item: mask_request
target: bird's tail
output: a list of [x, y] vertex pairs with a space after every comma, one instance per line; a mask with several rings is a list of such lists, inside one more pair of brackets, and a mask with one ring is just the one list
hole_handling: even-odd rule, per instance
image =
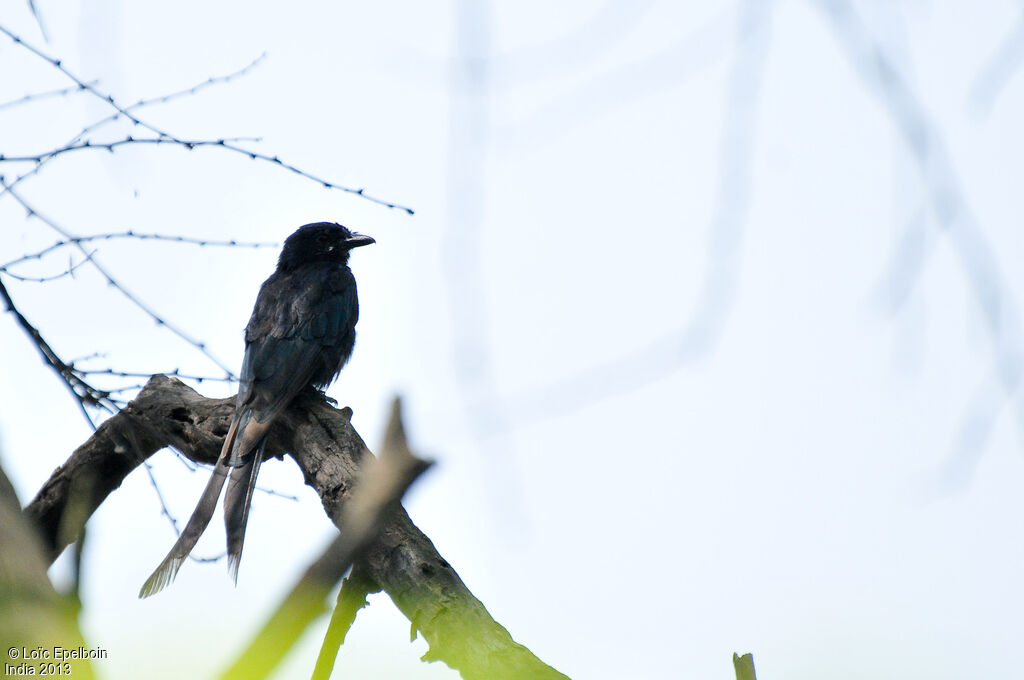
[[146, 598], [160, 591], [171, 583], [185, 560], [198, 541], [211, 519], [230, 467], [226, 464], [234, 447], [239, 426], [239, 419], [234, 418], [225, 439], [221, 452], [210, 479], [189, 521], [165, 558], [140, 589], [139, 598]]
[[192, 550], [211, 519], [220, 493], [226, 479], [229, 468], [221, 462], [218, 462], [196, 508], [178, 539], [165, 558], [143, 585], [139, 594], [139, 598], [146, 598], [160, 591], [172, 582], [181, 566]]
[[233, 468], [224, 499], [224, 515], [227, 540], [228, 564], [229, 573], [236, 584], [247, 522], [253, 493], [259, 469], [263, 459], [266, 442], [264, 437], [257, 446], [251, 458], [240, 467]]

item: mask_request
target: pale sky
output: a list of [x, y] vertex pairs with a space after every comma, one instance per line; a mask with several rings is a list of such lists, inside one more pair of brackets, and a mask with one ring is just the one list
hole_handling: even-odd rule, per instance
[[[125, 230], [279, 242], [302, 223], [332, 219], [377, 239], [351, 256], [362, 303], [355, 354], [329, 394], [355, 411], [354, 424], [371, 445], [380, 440], [391, 394], [403, 394], [412, 444], [439, 463], [411, 492], [405, 507], [494, 617], [540, 658], [573, 678], [732, 678], [731, 653], [753, 652], [761, 680], [893, 678], [939, 680], [1003, 677], [1023, 634], [1024, 399], [1019, 394], [1024, 243], [1020, 228], [1024, 101], [1019, 2], [728, 2], [209, 3], [187, 0], [171, 5], [102, 0], [63, 6], [40, 0], [48, 43], [25, 7], [13, 2], [0, 22], [124, 104], [185, 88], [267, 56], [246, 76], [138, 114], [183, 138], [260, 137], [247, 145], [324, 178], [415, 209], [412, 217], [225, 151], [146, 147], [68, 154], [21, 184], [22, 196], [76, 235]], [[171, 589], [140, 602], [138, 588], [175, 539], [146, 474], [137, 470], [91, 520], [84, 572], [84, 635], [110, 655], [95, 667], [103, 679], [211, 677], [232, 660], [335, 531], [291, 460], [264, 465], [261, 485], [300, 498], [256, 497], [237, 589], [223, 564], [186, 564]], [[238, 370], [245, 321], [278, 252], [122, 241], [95, 244], [95, 256], [140, 297]], [[3, 279], [20, 308], [67, 359], [104, 351], [93, 365], [131, 371], [216, 372], [206, 358], [153, 323], [84, 266], [74, 276], [43, 285]], [[0, 456], [24, 503], [90, 433], [75, 405], [9, 315], [0, 316]], [[336, 677], [451, 678], [448, 668], [417, 661], [427, 648], [383, 594], [362, 611], [337, 660]], [[81, 94], [0, 109], [0, 151], [8, 156], [48, 150], [107, 113], [102, 101]], [[0, 103], [71, 82], [0, 34]], [[7, 196], [0, 197], [0, 263], [54, 242], [55, 234]], [[206, 478], [161, 451], [152, 471], [175, 516], [188, 517]], [[274, 677], [308, 678], [327, 622], [324, 618]], [[196, 553], [222, 553], [223, 533], [216, 519]], [[43, 276], [67, 266], [67, 253], [17, 272]], [[138, 132], [122, 126], [93, 136], [111, 140]], [[51, 570], [58, 587], [68, 582], [64, 559]], [[230, 387], [204, 382], [201, 392], [222, 397]], [[32, 167], [5, 165], [8, 179]]]

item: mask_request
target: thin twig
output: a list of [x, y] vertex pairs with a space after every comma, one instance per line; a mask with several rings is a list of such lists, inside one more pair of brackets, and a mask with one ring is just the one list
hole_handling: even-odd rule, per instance
[[[411, 208], [377, 198], [365, 193], [365, 188], [356, 189], [331, 182], [283, 161], [278, 156], [272, 156], [241, 147], [225, 139], [197, 141], [185, 140], [140, 118], [131, 112], [131, 107], [124, 107], [110, 94], [101, 91], [93, 85], [85, 81], [64, 66], [61, 60], [53, 58], [24, 40], [4, 26], [0, 25], [0, 32], [5, 34], [18, 45], [50, 64], [75, 83], [83, 90], [88, 92], [108, 105], [120, 116], [137, 126], [148, 130], [156, 135], [155, 139], [146, 138], [132, 142], [130, 137], [125, 140], [108, 144], [95, 144], [73, 145], [65, 150], [69, 151], [84, 148], [106, 148], [111, 151], [116, 146], [128, 143], [169, 143], [191, 149], [201, 146], [212, 146], [222, 148], [276, 165], [288, 171], [321, 184], [326, 188], [338, 190], [356, 195], [376, 204], [392, 209], [400, 209], [411, 215], [415, 213]], [[30, 157], [6, 158], [0, 157], [0, 161], [19, 160], [33, 160], [40, 162], [53, 157], [53, 153], [40, 155], [36, 160]]]
[[93, 142], [89, 140], [71, 144], [39, 154], [31, 154], [16, 156], [0, 155], [0, 162], [9, 162], [13, 163], [26, 162], [42, 163], [58, 156], [81, 150], [104, 150], [112, 153], [117, 147], [143, 145], [169, 145], [181, 147], [190, 150], [206, 147], [223, 148], [247, 156], [251, 159], [264, 161], [278, 166], [293, 173], [321, 184], [323, 187], [357, 195], [373, 203], [392, 209], [400, 209], [411, 215], [415, 213], [412, 208], [383, 200], [366, 193], [364, 188], [357, 189], [337, 184], [299, 168], [279, 158], [239, 146], [235, 142], [255, 140], [244, 138], [225, 138], [206, 140], [186, 140], [159, 133], [158, 137], [137, 137], [129, 135], [122, 139], [106, 142]]
[[115, 414], [119, 409], [112, 401], [108, 392], [94, 387], [77, 374], [70, 365], [64, 362], [43, 337], [39, 330], [20, 312], [3, 283], [2, 277], [0, 277], [0, 296], [4, 301], [8, 311], [14, 315], [18, 324], [31, 339], [45, 362], [60, 378], [75, 400], [88, 423], [95, 429], [95, 423], [85, 407], [98, 407]]
[[[152, 464], [145, 460], [143, 460], [143, 467], [148, 477], [151, 486], [154, 490], [158, 500], [161, 510], [161, 515], [167, 519], [171, 526], [176, 536], [180, 536], [180, 531], [177, 520], [171, 513], [165, 500], [155, 476], [152, 471]], [[197, 563], [214, 563], [223, 560], [226, 556], [226, 552], [219, 555], [207, 557], [202, 557], [189, 554], [190, 561]]]
[[25, 282], [31, 282], [42, 283], [57, 280], [67, 276], [72, 276], [77, 269], [90, 260], [95, 251], [86, 255], [83, 259], [76, 263], [72, 263], [63, 271], [59, 273], [47, 276], [33, 277], [26, 276], [10, 271], [9, 265], [0, 265], [0, 272], [4, 273], [12, 278]]
[[49, 37], [48, 32], [43, 21], [42, 15], [39, 11], [34, 0], [27, 0], [28, 7], [36, 22], [41, 34], [42, 34], [44, 41], [49, 42]]
[[[84, 89], [76, 85], [69, 87], [28, 94], [16, 99], [0, 103], [0, 110], [10, 108], [48, 98], [65, 96], [79, 92]], [[98, 81], [93, 80], [90, 84], [95, 85]]]
[[[264, 58], [265, 53], [240, 70], [221, 76], [214, 76], [193, 86], [173, 93], [139, 101], [127, 108], [131, 111], [161, 103], [165, 103], [178, 98], [194, 94], [211, 85], [226, 83], [246, 74]], [[70, 139], [65, 146], [74, 144], [82, 140], [93, 131], [109, 123], [114, 122], [121, 118], [120, 114], [116, 112], [85, 127]], [[37, 174], [52, 157], [38, 163], [30, 170], [17, 177], [10, 184], [12, 188], [28, 177]], [[4, 187], [0, 192], [0, 197], [8, 190]], [[74, 88], [80, 91], [81, 87]]]
[[0, 272], [23, 262], [40, 259], [51, 252], [68, 246], [99, 241], [126, 239], [145, 241], [152, 240], [188, 244], [203, 247], [211, 246], [220, 247], [257, 248], [277, 248], [281, 244], [274, 242], [250, 242], [233, 239], [225, 240], [211, 239], [154, 233], [143, 233], [132, 230], [113, 232], [74, 237], [69, 239], [62, 239], [47, 247], [37, 251], [23, 255], [0, 266]]
[[96, 142], [88, 140], [77, 143], [73, 143], [38, 154], [28, 154], [15, 156], [0, 154], [0, 162], [19, 163], [40, 163], [60, 155], [68, 154], [76, 151], [89, 150], [104, 150], [112, 153], [116, 148], [128, 145], [170, 145], [183, 147], [188, 150], [206, 146], [219, 146], [224, 147], [233, 141], [261, 141], [257, 138], [244, 138], [201, 140], [187, 140], [164, 136], [152, 137], [137, 137], [129, 135], [124, 138], [106, 142]]
[[[166, 320], [113, 277], [102, 265], [96, 257], [89, 258], [89, 263], [105, 279], [108, 284], [116, 289], [135, 306], [146, 314], [162, 327], [166, 327], [169, 331], [197, 349], [219, 368], [224, 371], [226, 377], [237, 381], [237, 377], [231, 369], [210, 352], [205, 343], [193, 338], [182, 329]], [[77, 238], [51, 219], [42, 214], [32, 206], [21, 196], [19, 192], [13, 191], [4, 179], [0, 176], [0, 183], [8, 188], [8, 193], [18, 201], [28, 212], [28, 216], [37, 218], [59, 234], [65, 239], [70, 240]], [[75, 247], [84, 253], [88, 252], [81, 243], [74, 243]]]
[[85, 375], [105, 375], [119, 377], [148, 378], [156, 374], [161, 374], [199, 382], [224, 382], [231, 383], [236, 382], [235, 378], [197, 375], [183, 373], [177, 368], [170, 371], [136, 372], [124, 371], [109, 368], [99, 369], [83, 369], [75, 368], [75, 372]]
[[80, 89], [89, 93], [112, 108], [119, 114], [136, 125], [144, 128], [162, 137], [174, 140], [175, 136], [137, 117], [118, 103], [112, 95], [102, 92], [94, 85], [80, 78], [63, 65], [62, 60], [51, 57], [38, 48], [29, 43], [5, 27], [0, 24], [0, 33], [4, 33], [16, 44], [53, 66], [69, 79], [78, 85]]
[[224, 75], [211, 77], [195, 85], [167, 94], [140, 100], [127, 108], [131, 110], [164, 103], [180, 98], [194, 95], [206, 88], [217, 85], [227, 83], [243, 76], [258, 66], [266, 57], [268, 53], [264, 52], [241, 69]]

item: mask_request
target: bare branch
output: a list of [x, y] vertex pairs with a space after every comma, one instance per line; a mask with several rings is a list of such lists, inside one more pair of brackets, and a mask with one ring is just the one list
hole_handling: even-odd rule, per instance
[[[83, 369], [75, 367], [76, 372], [85, 375], [106, 375], [118, 377], [129, 377], [146, 378], [150, 377], [154, 373], [122, 371], [108, 368], [104, 369]], [[199, 382], [236, 382], [233, 378], [227, 377], [214, 377], [182, 373], [176, 368], [170, 371], [161, 372], [161, 374], [167, 375], [187, 380], [193, 380]]]
[[0, 266], [0, 271], [10, 277], [20, 281], [27, 282], [44, 283], [60, 279], [69, 276], [73, 276], [75, 271], [81, 266], [90, 260], [95, 251], [92, 251], [76, 263], [71, 261], [68, 267], [63, 271], [53, 275], [34, 277], [26, 276], [18, 274], [10, 270], [8, 266], [4, 265]]
[[113, 413], [119, 409], [111, 400], [109, 392], [95, 388], [80, 376], [71, 365], [64, 362], [43, 337], [37, 328], [19, 311], [0, 277], [0, 297], [5, 303], [7, 311], [13, 314], [18, 324], [29, 337], [37, 348], [44, 361], [61, 379], [78, 404], [89, 423], [95, 427], [94, 423], [88, 413], [85, 407], [99, 407]]
[[38, 10], [36, 6], [35, 0], [27, 0], [29, 9], [38, 26], [45, 42], [50, 40], [41, 14]]
[[[994, 251], [972, 211], [942, 142], [942, 136], [898, 67], [888, 56], [857, 14], [854, 5], [847, 0], [819, 0], [818, 4], [830, 22], [839, 43], [867, 87], [873, 89], [905, 143], [910, 156], [915, 162], [927, 189], [930, 208], [961, 264], [975, 302], [983, 316], [991, 348], [996, 387], [1006, 401], [1014, 405], [1018, 435], [1024, 438], [1024, 393], [1019, 389], [1024, 373], [1024, 358], [1021, 353], [1020, 322], [1012, 289], [1001, 275]], [[994, 409], [983, 419], [974, 418], [980, 404], [968, 409], [951, 459], [958, 466], [978, 458], [973, 447], [988, 439], [986, 430], [995, 422]], [[982, 404], [990, 398], [984, 394]]]
[[[209, 86], [226, 83], [249, 72], [253, 68], [264, 58], [265, 53], [242, 69], [223, 76], [215, 76], [188, 88], [169, 94], [141, 100], [126, 108], [131, 111], [157, 104], [168, 102], [178, 98], [192, 95]], [[115, 122], [121, 118], [120, 114], [116, 112], [85, 127], [70, 139], [64, 146], [76, 144], [87, 137], [90, 133], [109, 123]], [[28, 177], [37, 174], [54, 156], [38, 162], [32, 169], [20, 175], [9, 184], [13, 188]], [[76, 86], [69, 91], [82, 91], [83, 88]], [[0, 190], [0, 197], [7, 191], [6, 187]]]
[[[199, 463], [215, 462], [233, 410], [234, 398], [206, 399], [178, 380], [155, 375], [132, 403], [100, 425], [96, 433], [73, 453], [66, 463], [53, 474], [25, 511], [38, 524], [51, 562], [66, 547], [72, 535], [134, 468], [160, 448], [170, 445]], [[468, 589], [451, 566], [437, 552], [430, 540], [414, 526], [400, 505], [389, 512], [376, 541], [368, 547], [363, 562], [369, 575], [390, 597], [431, 646], [425, 660], [442, 660], [469, 680], [518, 677], [565, 678], [512, 639]], [[307, 483], [318, 492], [328, 515], [337, 523], [358, 480], [360, 466], [368, 450], [350, 423], [351, 410], [337, 410], [320, 399], [311, 397], [294, 404], [272, 425], [267, 452], [276, 457], [287, 451], [302, 470]], [[71, 497], [76, 497], [79, 510], [68, 517]]]
[[126, 108], [131, 111], [136, 109], [169, 102], [176, 99], [194, 95], [206, 88], [226, 83], [246, 75], [260, 64], [266, 57], [268, 53], [264, 52], [241, 69], [221, 76], [212, 76], [197, 84], [171, 93], [141, 100]]
[[52, 252], [69, 246], [100, 241], [127, 239], [143, 241], [151, 240], [190, 244], [202, 247], [212, 246], [220, 247], [257, 248], [277, 248], [281, 244], [273, 242], [250, 242], [233, 239], [226, 240], [218, 239], [210, 239], [153, 233], [143, 233], [128, 230], [121, 232], [113, 232], [81, 236], [60, 240], [41, 250], [23, 255], [0, 266], [0, 271], [4, 271], [15, 265], [32, 260], [40, 260], [44, 256]]
[[364, 188], [352, 188], [326, 180], [273, 156], [241, 147], [227, 139], [207, 140], [185, 140], [140, 118], [131, 111], [132, 107], [122, 106], [111, 94], [103, 92], [94, 85], [82, 79], [65, 67], [61, 60], [51, 57], [0, 24], [0, 33], [6, 34], [15, 43], [51, 65], [72, 81], [82, 90], [88, 92], [102, 101], [115, 111], [112, 120], [120, 117], [155, 134], [156, 138], [127, 139], [104, 144], [91, 144], [87, 141], [81, 145], [74, 144], [56, 152], [35, 157], [0, 157], [0, 162], [10, 162], [27, 161], [42, 162], [62, 153], [83, 148], [104, 148], [111, 151], [116, 147], [126, 144], [171, 144], [191, 149], [206, 146], [217, 147], [276, 165], [292, 173], [316, 182], [327, 188], [353, 194], [384, 207], [402, 210], [411, 215], [415, 213], [411, 208], [377, 198], [366, 193]]
[[[710, 231], [706, 270], [696, 308], [677, 330], [633, 350], [554, 382], [506, 398], [503, 403], [495, 398], [485, 396], [469, 406], [469, 412], [477, 414], [478, 434], [492, 436], [525, 423], [558, 417], [614, 395], [626, 393], [650, 384], [711, 352], [723, 331], [735, 297], [739, 271], [738, 267], [752, 186], [750, 163], [755, 141], [757, 105], [768, 52], [773, 8], [772, 3], [761, 0], [743, 0], [738, 6], [733, 35], [735, 52], [727, 83], [724, 120], [720, 147], [721, 165]], [[495, 410], [516, 413], [516, 419], [479, 417]]]
[[[329, 549], [326, 557], [337, 581], [378, 534], [382, 521], [398, 503], [409, 487], [432, 463], [416, 457], [409, 449], [401, 416], [400, 400], [395, 398], [392, 405], [392, 413], [379, 459], [371, 459], [364, 465], [352, 497], [345, 505], [338, 526], [342, 533]], [[319, 655], [313, 676], [313, 680], [329, 680], [338, 651], [361, 605], [347, 600], [354, 594], [343, 589], [339, 594], [338, 602]], [[368, 588], [355, 588], [364, 593], [356, 598], [364, 603]]]
[[1010, 32], [978, 74], [968, 96], [968, 105], [978, 113], [986, 114], [990, 111], [996, 99], [1009, 80], [1019, 69], [1024, 60], [1024, 11]]
[[17, 163], [40, 163], [61, 155], [84, 150], [98, 150], [112, 152], [116, 149], [124, 146], [157, 145], [171, 145], [183, 147], [188, 150], [206, 146], [226, 147], [231, 141], [261, 141], [256, 138], [242, 138], [203, 140], [190, 140], [165, 137], [137, 137], [129, 135], [124, 138], [106, 142], [96, 142], [89, 140], [73, 143], [38, 154], [31, 154], [16, 156], [0, 154], [0, 162]]
[[[150, 307], [111, 275], [95, 257], [89, 257], [89, 263], [106, 281], [109, 285], [117, 290], [135, 306], [151, 318], [159, 325], [163, 327], [198, 350], [220, 369], [224, 371], [225, 377], [237, 381], [237, 377], [231, 369], [208, 350], [205, 343], [193, 337], [174, 324], [169, 322]], [[13, 190], [4, 178], [0, 177], [0, 184], [6, 188], [9, 194], [17, 200], [28, 212], [29, 216], [34, 217], [42, 222], [61, 235], [64, 239], [72, 242], [74, 246], [84, 254], [89, 254], [81, 242], [75, 242], [76, 237], [51, 219], [45, 216], [28, 203], [18, 192]]]
[[[55, 89], [36, 93], [27, 94], [19, 98], [0, 103], [0, 110], [11, 108], [21, 105], [49, 98], [66, 96], [83, 91], [78, 85], [68, 87]], [[98, 81], [91, 81], [94, 86]]]
[[137, 117], [126, 108], [120, 105], [111, 94], [102, 92], [94, 85], [80, 78], [63, 65], [62, 60], [51, 57], [38, 48], [29, 43], [5, 27], [0, 24], [0, 33], [6, 34], [13, 42], [51, 65], [76, 84], [80, 89], [89, 93], [106, 104], [113, 109], [121, 116], [138, 126], [142, 127], [162, 137], [175, 140], [175, 136]]

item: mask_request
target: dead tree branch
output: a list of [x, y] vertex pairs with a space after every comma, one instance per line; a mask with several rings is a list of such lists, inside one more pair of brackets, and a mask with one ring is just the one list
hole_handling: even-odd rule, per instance
[[96, 388], [89, 383], [77, 372], [72, 364], [65, 363], [42, 336], [39, 330], [20, 312], [0, 278], [0, 298], [4, 301], [6, 310], [14, 315], [18, 324], [31, 339], [39, 351], [45, 363], [56, 372], [76, 400], [87, 420], [92, 424], [93, 422], [86, 409], [91, 406], [97, 406], [112, 412], [116, 411], [116, 404], [111, 400], [109, 392]]
[[[106, 421], [51, 477], [25, 511], [39, 526], [50, 562], [61, 553], [95, 510], [132, 470], [160, 448], [171, 446], [196, 462], [212, 463], [216, 458], [233, 409], [233, 398], [207, 399], [180, 381], [164, 376], [154, 376], [132, 402]], [[376, 540], [368, 547], [363, 558], [367, 575], [383, 589], [431, 646], [424, 660], [441, 660], [468, 679], [517, 678], [565, 678], [512, 639], [507, 630], [496, 622], [399, 504], [389, 513]], [[307, 484], [316, 490], [329, 517], [337, 523], [342, 520], [344, 506], [355, 487], [367, 448], [349, 422], [351, 411], [335, 409], [322, 400], [304, 399], [293, 405], [271, 428], [267, 454], [279, 457], [287, 451], [302, 470]]]
[[[409, 487], [432, 463], [413, 456], [407, 445], [401, 420], [400, 404], [397, 398], [392, 406], [392, 416], [379, 458], [370, 457], [361, 468], [357, 486], [341, 511], [341, 522], [336, 521], [341, 533], [307, 571], [243, 653], [222, 676], [226, 680], [257, 680], [268, 676], [298, 639], [300, 635], [324, 610], [328, 593], [378, 534], [382, 521], [398, 507], [401, 498]], [[374, 586], [359, 587], [358, 602], [352, 607], [344, 596], [353, 590], [351, 577], [348, 589], [343, 588], [317, 663], [314, 678], [329, 678], [341, 642], [370, 589], [376, 592], [381, 588]]]

